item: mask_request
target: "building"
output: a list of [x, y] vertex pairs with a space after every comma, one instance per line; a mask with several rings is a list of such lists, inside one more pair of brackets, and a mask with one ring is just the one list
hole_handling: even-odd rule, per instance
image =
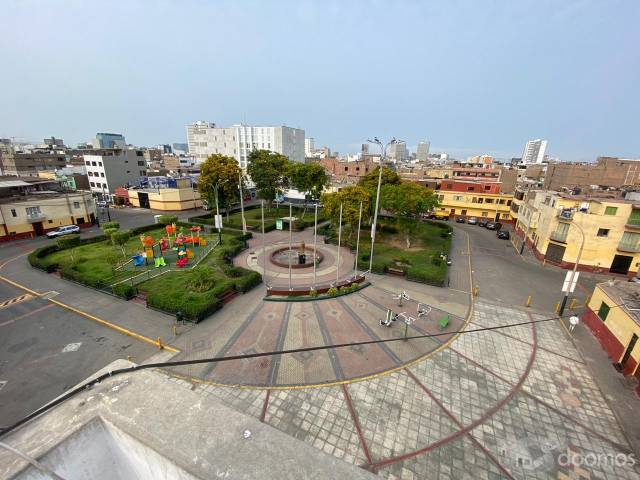
[[536, 139], [534, 140], [529, 140], [526, 144], [522, 156], [522, 162], [526, 164], [536, 163], [539, 164], [543, 162], [547, 145], [547, 140]]
[[52, 171], [45, 171], [39, 172], [38, 176], [41, 178], [53, 180], [59, 182], [65, 190], [84, 190], [89, 191], [90, 187], [85, 167], [79, 167], [75, 166], [73, 167], [65, 167]]
[[40, 171], [49, 171], [67, 166], [68, 158], [64, 152], [45, 152], [35, 151], [27, 152], [10, 150], [1, 154], [0, 160], [2, 164], [1, 167], [3, 175], [26, 176], [37, 176]]
[[615, 157], [598, 157], [596, 163], [553, 163], [548, 165], [544, 178], [544, 187], [550, 190], [560, 190], [564, 188], [571, 189], [575, 187], [587, 189], [592, 186], [618, 188], [626, 186], [640, 185], [640, 159], [627, 159]]
[[176, 154], [177, 155], [186, 155], [188, 152], [188, 144], [186, 143], [173, 143], [172, 146], [172, 153]]
[[199, 121], [186, 126], [189, 151], [190, 155], [194, 156], [198, 164], [204, 162], [209, 155], [220, 154], [236, 158], [241, 168], [246, 169], [248, 156], [252, 150], [267, 150], [285, 155], [292, 161], [299, 162], [304, 162], [305, 156], [305, 130], [285, 126], [271, 127], [254, 127], [242, 124], [238, 124], [227, 128], [219, 128], [214, 123]]
[[416, 161], [421, 162], [426, 162], [428, 158], [430, 143], [429, 141], [422, 141], [418, 143], [416, 151]]
[[314, 139], [310, 137], [311, 138], [305, 138], [305, 157], [309, 158], [314, 156], [315, 147], [314, 146]]
[[324, 167], [327, 174], [332, 180], [350, 180], [355, 184], [359, 178], [365, 176], [377, 167], [372, 161], [368, 159], [348, 162], [340, 160], [334, 157], [318, 159], [317, 162]]
[[76, 224], [81, 227], [89, 227], [95, 220], [95, 204], [90, 192], [63, 192], [59, 181], [30, 177], [25, 178], [0, 176], [0, 240], [9, 240], [21, 238], [31, 238], [41, 235], [60, 226]]
[[613, 362], [615, 368], [626, 376], [633, 376], [640, 378], [638, 366], [640, 362], [640, 345], [636, 345], [640, 334], [640, 284], [634, 282], [618, 281], [603, 282], [596, 286], [589, 300], [586, 311], [582, 316], [582, 320], [598, 340]]
[[90, 189], [97, 197], [107, 200], [111, 199], [109, 195], [114, 193], [116, 188], [136, 184], [140, 177], [146, 176], [146, 164], [143, 150], [131, 149], [102, 149], [95, 152], [87, 153], [83, 156], [88, 177]]
[[193, 183], [191, 178], [182, 178], [176, 179], [169, 177], [149, 177], [149, 184], [147, 188], [137, 188], [128, 190], [128, 197], [131, 204], [136, 207], [147, 208], [163, 211], [176, 211], [194, 209], [202, 207], [202, 203], [200, 194]]
[[122, 134], [108, 133], [97, 133], [96, 138], [91, 141], [93, 148], [100, 149], [109, 149], [118, 148], [122, 149], [126, 148], [126, 142], [125, 138]]
[[[580, 270], [593, 271], [601, 273], [608, 272], [632, 276], [637, 272], [640, 259], [640, 205], [632, 201], [617, 197], [613, 194], [597, 196], [575, 195], [565, 193], [540, 190], [530, 190], [524, 194], [524, 200], [519, 206], [516, 225], [516, 232], [538, 259], [571, 269], [578, 260]], [[583, 241], [584, 245], [579, 260], [578, 255]]]
[[501, 193], [501, 183], [497, 181], [465, 180], [454, 180], [450, 179], [441, 181], [439, 190], [437, 192], [440, 203], [439, 212], [455, 216], [487, 218], [493, 221], [508, 222], [513, 221], [510, 212], [513, 195]]
[[408, 159], [408, 154], [406, 144], [404, 141], [397, 141], [397, 142], [390, 144], [387, 151], [386, 161], [394, 163], [405, 163]]
[[63, 140], [52, 136], [53, 137], [43, 139], [43, 144], [47, 147], [51, 149], [57, 149], [55, 148], [64, 149], [65, 145]]

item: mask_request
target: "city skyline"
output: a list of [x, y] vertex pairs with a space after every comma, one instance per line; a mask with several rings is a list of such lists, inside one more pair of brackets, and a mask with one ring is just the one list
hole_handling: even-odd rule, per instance
[[[486, 153], [502, 158], [519, 157], [527, 140], [540, 137], [549, 140], [549, 154], [566, 161], [592, 161], [599, 155], [640, 156], [640, 139], [635, 135], [640, 63], [633, 47], [640, 42], [640, 33], [633, 27], [640, 5], [625, 0], [605, 5], [592, 1], [561, 4], [533, 2], [504, 5], [495, 2], [424, 5], [413, 1], [393, 5], [371, 2], [336, 3], [290, 2], [247, 6], [241, 3], [153, 2], [114, 3], [109, 9], [69, 1], [41, 4], [11, 1], [4, 8], [6, 42], [0, 44], [0, 52], [15, 72], [0, 79], [0, 87], [7, 94], [0, 119], [0, 136], [35, 141], [53, 134], [72, 144], [88, 140], [99, 131], [122, 132], [136, 146], [185, 141], [184, 125], [203, 118], [220, 124], [285, 125], [302, 129], [317, 142], [341, 153], [355, 153], [368, 136], [403, 138], [411, 149], [424, 137], [432, 141], [431, 152], [444, 150], [456, 157]], [[190, 35], [165, 35], [161, 32], [183, 25]], [[391, 18], [403, 28], [389, 31], [384, 24]], [[402, 66], [396, 75], [387, 75], [389, 63]], [[109, 27], [97, 33], [93, 27], [98, 21]]]

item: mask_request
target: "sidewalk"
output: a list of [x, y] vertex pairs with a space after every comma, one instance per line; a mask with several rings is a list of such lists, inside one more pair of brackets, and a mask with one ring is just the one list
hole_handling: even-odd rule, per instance
[[626, 386], [623, 375], [616, 371], [612, 365], [612, 361], [591, 333], [587, 326], [582, 323], [577, 326], [572, 335], [572, 339], [609, 404], [616, 416], [636, 454], [640, 454], [640, 417], [636, 414], [640, 405], [640, 400], [636, 394], [634, 389]]
[[[26, 256], [16, 259], [6, 264], [0, 271], [1, 275], [21, 285], [40, 293], [57, 292], [47, 297], [82, 312], [153, 340], [161, 339], [163, 343], [173, 344], [176, 338], [173, 334], [174, 317], [149, 309], [144, 306], [131, 301], [127, 301], [60, 278], [33, 268], [29, 265]], [[183, 333], [191, 329], [193, 325], [179, 326], [178, 333]]]

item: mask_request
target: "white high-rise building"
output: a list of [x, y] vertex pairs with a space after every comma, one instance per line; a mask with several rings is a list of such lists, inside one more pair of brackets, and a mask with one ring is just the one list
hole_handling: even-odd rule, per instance
[[314, 143], [314, 138], [305, 138], [305, 157], [313, 157], [315, 148]]
[[534, 140], [530, 140], [527, 142], [522, 155], [522, 164], [540, 164], [543, 162], [547, 145], [547, 140], [536, 139]]
[[390, 162], [397, 163], [401, 163], [407, 161], [408, 155], [405, 141], [399, 141], [389, 145], [387, 154], [387, 158]]
[[241, 168], [246, 169], [248, 156], [252, 150], [267, 150], [285, 155], [292, 161], [299, 162], [304, 162], [305, 154], [305, 130], [285, 126], [273, 127], [255, 127], [242, 124], [237, 124], [227, 128], [221, 128], [210, 122], [199, 121], [186, 126], [189, 154], [195, 158], [197, 163], [203, 163], [210, 154], [220, 154], [236, 158]]
[[430, 145], [430, 141], [422, 141], [418, 143], [416, 151], [416, 161], [423, 162], [427, 160], [429, 152]]

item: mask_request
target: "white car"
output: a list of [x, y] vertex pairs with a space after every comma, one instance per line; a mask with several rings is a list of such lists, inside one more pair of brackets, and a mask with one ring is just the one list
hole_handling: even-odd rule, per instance
[[78, 233], [80, 232], [80, 228], [76, 225], [71, 225], [67, 226], [62, 226], [55, 230], [50, 232], [47, 232], [46, 235], [49, 238], [54, 238], [65, 235], [69, 234]]

